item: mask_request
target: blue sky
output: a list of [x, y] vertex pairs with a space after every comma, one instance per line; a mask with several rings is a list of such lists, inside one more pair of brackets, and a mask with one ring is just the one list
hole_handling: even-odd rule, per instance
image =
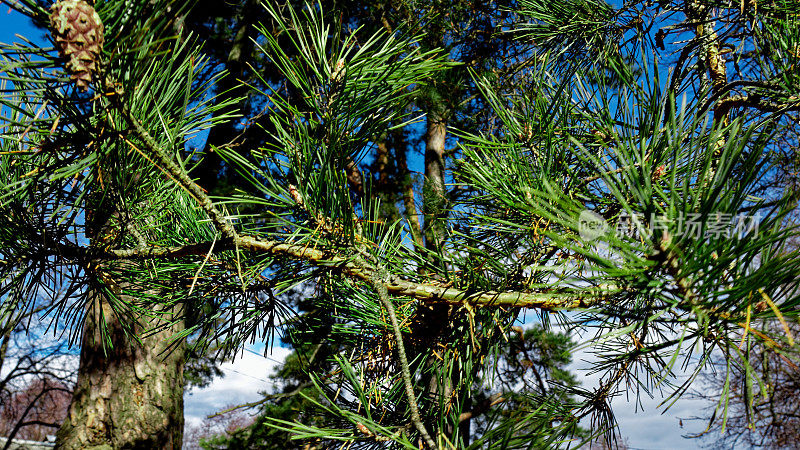
[[[639, 408], [634, 401], [621, 396], [614, 401], [615, 413], [620, 424], [621, 433], [631, 448], [652, 450], [681, 448], [690, 449], [699, 447], [701, 441], [684, 439], [682, 435], [699, 431], [703, 424], [684, 420], [689, 417], [703, 415], [700, 409], [708, 405], [702, 402], [683, 400], [678, 402], [666, 413], [658, 406], [662, 398], [643, 398]], [[204, 416], [231, 405], [256, 400], [260, 391], [268, 390], [271, 386], [268, 376], [277, 362], [282, 361], [289, 351], [281, 348], [273, 348], [273, 353], [266, 357], [260, 354], [263, 347], [256, 352], [245, 352], [239, 360], [223, 367], [226, 377], [218, 380], [207, 388], [186, 393], [186, 410], [187, 426], [199, 424]], [[19, 34], [28, 39], [41, 42], [45, 40], [45, 33], [31, 26], [29, 20], [3, 7], [0, 11], [0, 42], [7, 43], [22, 41], [14, 34]], [[589, 375], [582, 369], [588, 366], [582, 359], [591, 358], [587, 353], [577, 353], [571, 368], [587, 386], [597, 385], [597, 378]], [[684, 418], [682, 429], [678, 418]]]
[[17, 13], [9, 8], [5, 5], [0, 5], [0, 42], [7, 43], [22, 42], [15, 34], [19, 34], [27, 39], [34, 41], [41, 42], [45, 41], [45, 33], [38, 29], [33, 27], [29, 19]]

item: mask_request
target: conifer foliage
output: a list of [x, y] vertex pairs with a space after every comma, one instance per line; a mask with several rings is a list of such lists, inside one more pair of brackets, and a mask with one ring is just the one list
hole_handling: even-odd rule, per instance
[[[184, 23], [195, 1], [61, 0], [55, 3], [20, 0], [9, 3], [50, 33], [52, 49], [27, 42], [0, 46], [4, 129], [0, 143], [0, 326], [11, 327], [42, 298], [62, 294], [48, 311], [55, 324], [64, 322], [82, 348], [80, 372], [67, 423], [58, 434], [61, 448], [179, 448], [182, 369], [189, 336], [199, 352], [211, 347], [232, 354], [256, 339], [270, 344], [277, 332], [298, 349], [293, 402], [257, 423], [301, 446], [351, 445], [355, 448], [535, 448], [561, 445], [584, 435], [578, 425], [591, 423], [590, 434], [612, 436], [614, 396], [662, 393], [669, 402], [683, 395], [703, 368], [722, 356], [728, 373], [744, 374], [754, 395], [767, 395], [749, 355], [786, 352], [796, 344], [789, 324], [797, 314], [800, 255], [790, 244], [799, 232], [784, 220], [799, 198], [794, 190], [776, 188], [775, 179], [792, 174], [785, 163], [800, 108], [800, 30], [795, 2], [706, 0], [606, 3], [601, 0], [436, 3], [433, 8], [406, 1], [371, 4], [270, 3], [244, 36], [253, 36], [248, 52], [236, 54], [237, 77], [228, 77]], [[555, 325], [576, 333], [602, 375], [597, 386], [578, 386], [563, 372], [565, 336], [544, 332]], [[217, 127], [261, 134], [194, 152], [191, 138]], [[231, 190], [209, 192], [192, 170], [217, 157]], [[424, 175], [413, 180], [414, 150], [425, 147]], [[724, 422], [732, 392], [723, 388], [716, 414]], [[527, 331], [517, 327], [526, 313], [541, 324]], [[769, 319], [785, 325], [758, 333], [755, 324]], [[247, 93], [248, 110], [229, 92]], [[301, 415], [286, 412], [302, 404]]]

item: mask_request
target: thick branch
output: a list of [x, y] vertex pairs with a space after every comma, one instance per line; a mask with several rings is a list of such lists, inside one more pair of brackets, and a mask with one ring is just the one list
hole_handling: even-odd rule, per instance
[[[555, 290], [544, 292], [532, 292], [510, 291], [506, 292], [486, 291], [472, 291], [426, 283], [410, 281], [391, 274], [385, 281], [388, 293], [397, 296], [411, 297], [427, 303], [454, 304], [462, 304], [467, 303], [480, 305], [524, 308], [561, 309], [589, 308], [617, 293], [619, 289], [613, 286], [603, 286], [593, 289], [584, 288], [577, 291]], [[215, 250], [224, 251], [235, 248], [305, 261], [320, 266], [335, 268], [354, 278], [370, 282], [376, 269], [341, 256], [328, 254], [321, 250], [302, 245], [263, 240], [250, 236], [237, 237], [236, 245], [231, 239], [216, 243]], [[181, 257], [192, 255], [205, 255], [209, 250], [212, 242], [207, 242], [178, 247], [154, 247], [142, 249], [109, 250], [107, 256], [117, 259], [143, 259]]]
[[[352, 277], [369, 282], [373, 280], [376, 273], [374, 268], [358, 264], [340, 255], [327, 255], [321, 250], [307, 246], [259, 239], [251, 236], [240, 236], [202, 188], [192, 180], [165, 150], [159, 147], [151, 135], [133, 115], [125, 103], [123, 92], [113, 97], [116, 106], [153, 158], [180, 184], [194, 196], [202, 210], [207, 213], [215, 227], [223, 234], [223, 241], [216, 244], [222, 247], [243, 249], [306, 261], [321, 266], [336, 266]], [[597, 303], [598, 298], [587, 297], [584, 293], [567, 295], [563, 292], [532, 293], [518, 292], [472, 292], [429, 284], [412, 282], [392, 275], [385, 284], [388, 294], [407, 296], [429, 303], [478, 304], [511, 307], [537, 307], [542, 309], [585, 308]], [[204, 243], [174, 248], [161, 248], [155, 247], [111, 251], [111, 255], [117, 258], [139, 258], [176, 257], [209, 252], [211, 243]], [[441, 119], [430, 124], [435, 128], [436, 150], [443, 147], [446, 126]], [[440, 157], [430, 163], [443, 170]], [[598, 294], [600, 299], [608, 297], [601, 290]], [[112, 80], [107, 80], [107, 85], [113, 86]], [[435, 178], [440, 182], [443, 177]]]
[[757, 94], [749, 94], [745, 96], [736, 95], [727, 97], [718, 102], [715, 109], [726, 114], [733, 108], [752, 108], [762, 112], [782, 113], [790, 111], [796, 111], [800, 110], [800, 100], [790, 98], [791, 102], [778, 102], [769, 100]]
[[507, 400], [502, 393], [496, 393], [483, 401], [475, 407], [469, 411], [464, 412], [459, 415], [459, 423], [460, 423], [473, 418], [481, 415], [488, 411], [491, 407], [503, 402]]

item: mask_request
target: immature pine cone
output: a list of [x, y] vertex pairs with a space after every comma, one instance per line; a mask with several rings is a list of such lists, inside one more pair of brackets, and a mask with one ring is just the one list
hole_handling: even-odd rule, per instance
[[59, 55], [63, 58], [68, 58], [65, 68], [81, 91], [86, 91], [93, 75], [97, 70], [104, 40], [104, 28], [100, 18], [93, 7], [84, 0], [60, 0], [51, 7], [50, 23], [52, 32], [59, 49]]

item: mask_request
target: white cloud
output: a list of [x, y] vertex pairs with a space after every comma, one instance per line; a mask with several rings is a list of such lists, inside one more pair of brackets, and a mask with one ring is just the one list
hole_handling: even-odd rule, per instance
[[[700, 448], [703, 441], [685, 438], [682, 436], [698, 432], [703, 423], [684, 420], [682, 428], [679, 419], [702, 415], [702, 410], [707, 404], [703, 401], [684, 398], [679, 400], [666, 412], [658, 405], [664, 400], [660, 393], [656, 393], [653, 399], [643, 393], [638, 406], [633, 395], [628, 398], [623, 394], [612, 401], [612, 406], [620, 428], [620, 433], [632, 449], [662, 450], [679, 448], [684, 449]], [[187, 427], [200, 424], [205, 417], [229, 406], [260, 400], [259, 392], [271, 390], [272, 384], [268, 377], [291, 351], [276, 345], [267, 357], [263, 357], [263, 347], [253, 347], [234, 361], [220, 366], [226, 376], [215, 380], [207, 388], [194, 389], [185, 395], [185, 418]], [[593, 356], [584, 350], [577, 352], [569, 369], [574, 372], [585, 387], [597, 387], [600, 374], [588, 375], [585, 369], [590, 365], [585, 361]], [[528, 324], [536, 323], [536, 319], [529, 318]]]
[[670, 409], [665, 412], [663, 407], [658, 406], [663, 399], [657, 395], [654, 399], [644, 396], [641, 400], [642, 405], [637, 409], [633, 398], [629, 400], [622, 396], [612, 400], [612, 407], [619, 425], [621, 435], [627, 439], [627, 443], [631, 448], [652, 450], [683, 449], [691, 449], [700, 448], [704, 442], [696, 439], [687, 439], [682, 436], [700, 431], [698, 422], [683, 421], [684, 428], [680, 426], [679, 418], [685, 418], [701, 415], [706, 403], [702, 401], [683, 398], [677, 401]]
[[[687, 418], [706, 415], [703, 409], [709, 405], [705, 401], [683, 397], [677, 401], [668, 409], [664, 406], [659, 406], [671, 392], [668, 386], [661, 392], [655, 391], [652, 398], [643, 391], [637, 402], [635, 392], [623, 393], [612, 400], [611, 406], [619, 427], [619, 432], [627, 445], [632, 449], [660, 450], [673, 449], [696, 449], [709, 442], [701, 440], [683, 437], [700, 432], [706, 423], [702, 421], [688, 421]], [[608, 373], [600, 372], [590, 373], [590, 369], [597, 360], [597, 356], [592, 353], [592, 347], [599, 343], [591, 332], [585, 331], [582, 335], [572, 332], [573, 340], [582, 344], [572, 354], [572, 363], [567, 367], [576, 377], [584, 388], [593, 389], [600, 386], [600, 376], [609, 377]], [[527, 328], [541, 322], [536, 311], [529, 311], [521, 317], [522, 326]], [[679, 385], [689, 376], [676, 364], [675, 369], [677, 377], [671, 381]], [[552, 316], [551, 326], [554, 331], [567, 331], [567, 327], [559, 323], [556, 316]], [[568, 320], [575, 320], [574, 315], [568, 313], [563, 317]], [[582, 425], [588, 429], [590, 425], [588, 420]], [[684, 419], [682, 427], [680, 419]]]
[[[663, 391], [654, 390], [652, 399], [646, 392], [641, 392], [638, 401], [635, 392], [623, 393], [614, 398], [610, 403], [619, 427], [619, 432], [629, 447], [633, 449], [659, 450], [676, 449], [696, 449], [708, 443], [697, 439], [690, 439], [683, 437], [702, 431], [700, 422], [684, 420], [690, 417], [702, 416], [707, 405], [705, 401], [683, 397], [678, 400], [667, 410], [665, 406], [659, 406], [672, 391], [665, 385]], [[598, 388], [601, 375], [609, 376], [605, 373], [588, 373], [587, 369], [592, 366], [591, 361], [598, 359], [586, 348], [573, 352], [573, 362], [568, 369], [576, 374], [578, 379], [585, 388]], [[680, 384], [689, 376], [676, 366], [676, 378], [672, 379], [673, 383]], [[682, 428], [680, 419], [684, 419]]]
[[281, 364], [291, 350], [275, 346], [266, 357], [261, 353], [254, 351], [246, 351], [232, 362], [224, 363], [220, 367], [225, 376], [214, 380], [209, 386], [201, 389], [193, 389], [187, 392], [184, 398], [184, 406], [186, 426], [197, 425], [207, 416], [227, 407], [254, 401], [260, 399], [260, 392], [271, 390], [273, 384], [269, 378], [277, 365]]

